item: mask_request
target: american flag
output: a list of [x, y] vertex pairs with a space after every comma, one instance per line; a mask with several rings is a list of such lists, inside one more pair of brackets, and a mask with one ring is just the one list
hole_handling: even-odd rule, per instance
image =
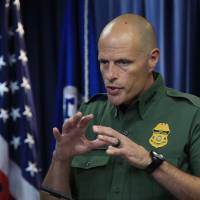
[[38, 190], [40, 182], [41, 168], [39, 156], [37, 128], [36, 119], [29, 76], [28, 69], [28, 60], [25, 47], [24, 38], [24, 30], [21, 19], [20, 12], [20, 4], [19, 0], [1, 0], [0, 3], [0, 200], [8, 200], [12, 199], [21, 200], [35, 200], [39, 199], [39, 194]]

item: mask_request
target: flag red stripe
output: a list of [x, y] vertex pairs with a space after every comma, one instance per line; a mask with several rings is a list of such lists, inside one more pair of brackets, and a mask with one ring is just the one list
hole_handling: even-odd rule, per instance
[[9, 189], [7, 176], [1, 171], [0, 172], [0, 199], [3, 200], [14, 200], [14, 199], [10, 194]]

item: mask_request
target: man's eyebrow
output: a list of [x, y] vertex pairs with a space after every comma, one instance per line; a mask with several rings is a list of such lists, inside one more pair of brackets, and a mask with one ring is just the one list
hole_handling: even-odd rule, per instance
[[98, 61], [108, 61], [108, 59], [100, 58], [98, 58]]
[[118, 58], [120, 59], [115, 60], [115, 62], [128, 62], [129, 63], [134, 62], [134, 59], [122, 58]]

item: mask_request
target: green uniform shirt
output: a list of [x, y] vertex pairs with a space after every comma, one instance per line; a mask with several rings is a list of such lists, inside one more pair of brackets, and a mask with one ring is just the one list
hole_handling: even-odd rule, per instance
[[[111, 127], [123, 134], [138, 144], [141, 145], [149, 151], [154, 150], [159, 153], [163, 154], [167, 161], [180, 169], [200, 177], [200, 100], [195, 96], [179, 92], [165, 87], [162, 78], [158, 73], [154, 73], [155, 82], [149, 90], [144, 93], [132, 107], [128, 109], [115, 107], [108, 101], [106, 95], [98, 95], [94, 97], [88, 102], [81, 106], [81, 110], [85, 115], [93, 113], [95, 117], [89, 125], [87, 131], [87, 137], [92, 140], [96, 138], [96, 134], [92, 133], [92, 125], [101, 125]], [[156, 200], [175, 199], [171, 194], [160, 185], [148, 174], [144, 171], [136, 168], [131, 165], [125, 160], [119, 157], [111, 157], [105, 154], [105, 149], [98, 149], [86, 154], [74, 157], [72, 164], [72, 189], [75, 199], [82, 200]]]

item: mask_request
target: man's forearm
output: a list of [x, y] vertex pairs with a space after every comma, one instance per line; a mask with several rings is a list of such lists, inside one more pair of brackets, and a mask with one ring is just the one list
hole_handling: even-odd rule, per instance
[[[52, 162], [49, 169], [47, 174], [42, 184], [45, 187], [54, 190], [67, 196], [71, 198], [70, 179], [70, 165], [71, 161], [60, 161], [53, 157]], [[52, 200], [57, 199], [45, 192], [41, 192], [40, 194], [41, 200]]]
[[200, 200], [200, 177], [196, 177], [186, 173], [178, 169], [167, 162], [165, 161], [159, 168], [152, 173], [152, 175], [155, 179], [158, 182], [174, 195], [176, 197], [179, 199], [184, 200]]

